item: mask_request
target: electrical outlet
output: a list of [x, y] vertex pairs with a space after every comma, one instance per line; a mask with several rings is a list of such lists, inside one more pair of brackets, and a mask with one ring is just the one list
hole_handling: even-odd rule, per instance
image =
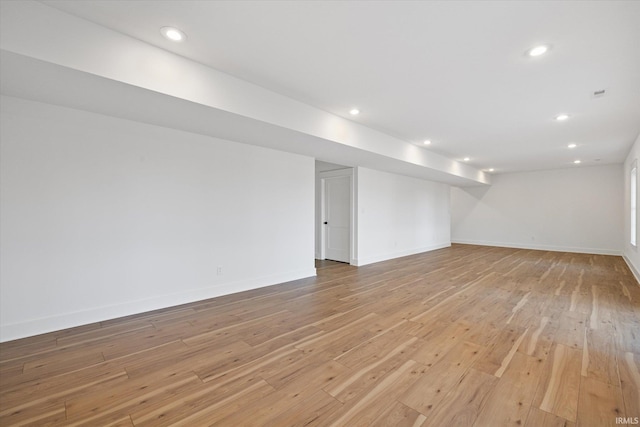
[[218, 266], [217, 269], [217, 275], [222, 275], [223, 269], [222, 271], [222, 266]]

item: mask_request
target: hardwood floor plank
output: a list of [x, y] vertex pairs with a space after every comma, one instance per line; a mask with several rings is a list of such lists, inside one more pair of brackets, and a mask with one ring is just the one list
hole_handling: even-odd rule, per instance
[[105, 424], [105, 427], [133, 427], [134, 425], [130, 417], [131, 416], [127, 416], [120, 419], [119, 419], [112, 423]]
[[387, 375], [370, 391], [350, 405], [345, 405], [336, 415], [336, 419], [332, 420], [329, 425], [333, 427], [341, 426], [362, 425], [369, 425], [396, 402], [391, 398], [405, 388], [407, 384], [413, 383], [424, 369], [416, 362], [412, 360], [408, 360], [396, 370]]
[[430, 322], [439, 315], [446, 311], [451, 310], [452, 306], [456, 302], [455, 298], [481, 285], [483, 281], [491, 279], [494, 273], [492, 272], [486, 275], [469, 281], [463, 285], [457, 288], [457, 292], [449, 295], [441, 301], [430, 307], [425, 311], [408, 320], [425, 324]]
[[[448, 325], [438, 323], [429, 327], [425, 327], [422, 331], [418, 331], [417, 336], [421, 338], [420, 347], [412, 356], [414, 360], [427, 366], [431, 366], [441, 360], [457, 345], [462, 342], [464, 338], [469, 331], [471, 325], [465, 322], [458, 322]], [[424, 329], [430, 329], [426, 335], [422, 336]]]
[[[84, 376], [80, 376], [75, 373], [57, 377], [58, 381], [46, 381], [42, 384], [38, 382], [32, 383], [29, 389], [20, 388], [2, 395], [0, 411], [0, 418], [8, 415], [17, 411], [23, 412], [32, 410], [32, 408], [40, 405], [61, 403], [82, 396], [89, 395], [100, 389], [118, 386], [127, 382], [129, 378], [124, 370], [118, 371], [96, 371], [87, 369]], [[38, 397], [31, 397], [35, 390]]]
[[345, 402], [356, 397], [364, 391], [370, 388], [383, 376], [388, 372], [395, 370], [403, 363], [409, 359], [407, 351], [419, 338], [413, 337], [400, 344], [385, 354], [370, 363], [367, 363], [358, 370], [351, 369], [349, 373], [341, 376], [328, 388], [323, 389], [329, 394], [341, 402]]
[[431, 412], [445, 397], [455, 386], [472, 364], [480, 358], [485, 349], [484, 347], [478, 345], [463, 341], [456, 346], [446, 357], [440, 360], [426, 371], [414, 385], [410, 388], [400, 397], [399, 401], [423, 414], [428, 416]]
[[613, 385], [619, 385], [620, 381], [618, 374], [618, 364], [616, 356], [615, 341], [615, 330], [609, 325], [600, 325], [598, 329], [585, 328], [585, 340], [583, 346], [582, 376], [591, 377]]
[[183, 415], [167, 424], [164, 419], [160, 423], [156, 420], [148, 424], [155, 426], [160, 425], [183, 426], [188, 427], [198, 425], [210, 425], [219, 421], [222, 425], [226, 424], [222, 420], [235, 414], [244, 406], [251, 403], [259, 400], [263, 397], [269, 395], [273, 392], [273, 388], [262, 379], [250, 386], [228, 395], [223, 399], [211, 404], [198, 405], [186, 414]]
[[[334, 344], [336, 340], [342, 339], [351, 335], [355, 332], [358, 332], [358, 327], [361, 327], [366, 324], [374, 321], [374, 319], [378, 317], [375, 313], [370, 313], [360, 317], [356, 320], [334, 330], [327, 331], [319, 336], [310, 339], [304, 340], [300, 343], [296, 344], [296, 348], [306, 351], [323, 350], [325, 346]], [[371, 333], [371, 337], [375, 334]]]
[[635, 354], [640, 354], [640, 316], [632, 316], [625, 312], [620, 312], [614, 317], [613, 324], [615, 331], [616, 345], [617, 351], [627, 352], [631, 352]]
[[640, 354], [635, 354], [630, 352], [618, 353], [618, 362], [621, 384], [621, 388], [625, 405], [625, 411], [623, 416], [630, 417], [640, 416], [640, 388]]
[[528, 329], [525, 329], [520, 336], [513, 344], [513, 345], [507, 354], [503, 359], [498, 370], [495, 371], [494, 374], [498, 378], [502, 376], [512, 360], [515, 353], [523, 341], [528, 332]]
[[533, 397], [543, 370], [542, 360], [516, 352], [510, 365], [504, 374], [493, 388], [473, 425], [478, 427], [509, 426], [520, 426], [524, 424], [532, 403]]
[[314, 426], [321, 425], [337, 411], [342, 407], [342, 403], [332, 397], [322, 390], [319, 390], [304, 401], [289, 409], [264, 424], [265, 427], [278, 427], [282, 426], [301, 427]]
[[578, 410], [578, 416], [577, 427], [600, 427], [615, 426], [621, 424], [615, 421], [619, 417], [625, 417], [623, 398], [619, 387], [609, 384], [604, 383], [592, 378], [584, 378], [580, 388], [580, 400]]
[[442, 403], [436, 406], [429, 416], [424, 418], [427, 420], [427, 425], [442, 426], [472, 426], [476, 420], [480, 411], [484, 406], [493, 388], [498, 381], [497, 377], [476, 370], [471, 367], [458, 382], [454, 389], [443, 399]]
[[13, 341], [8, 343], [3, 343], [0, 346], [0, 367], [9, 362], [17, 359], [22, 361], [24, 364], [24, 358], [33, 358], [42, 353], [57, 349], [57, 339], [55, 333], [50, 333]]
[[547, 316], [541, 316], [539, 319], [539, 324], [533, 326], [534, 328], [522, 343], [518, 350], [523, 353], [532, 356], [544, 359], [548, 356], [557, 328], [557, 322], [551, 320], [551, 318]]
[[417, 427], [422, 425], [426, 419], [425, 416], [401, 403], [397, 402], [386, 409], [382, 414], [372, 421], [371, 425], [380, 426], [411, 427]]
[[[171, 376], [159, 379], [154, 377], [133, 380], [108, 389], [102, 389], [90, 394], [85, 394], [66, 401], [67, 419], [70, 425], [91, 422], [96, 425], [102, 424], [106, 421], [114, 421], [154, 403], [172, 398], [184, 390], [190, 390], [201, 385], [201, 381], [193, 373], [179, 376]], [[151, 383], [155, 387], [150, 387]]]
[[575, 427], [575, 423], [569, 421], [552, 414], [539, 409], [532, 406], [528, 415], [525, 427]]
[[0, 417], [0, 425], [5, 426], [40, 425], [62, 423], [65, 419], [65, 406], [64, 401], [57, 401], [41, 400], [41, 401], [9, 410], [4, 410]]
[[379, 330], [379, 332], [360, 345], [354, 347], [350, 350], [339, 355], [334, 359], [344, 365], [354, 369], [370, 363], [371, 360], [380, 358], [380, 354], [385, 353], [388, 349], [393, 348], [411, 338], [416, 338], [412, 343], [419, 340], [413, 334], [416, 325], [404, 320], [384, 330]]
[[131, 412], [131, 417], [135, 425], [168, 425], [187, 417], [196, 412], [201, 408], [215, 405], [222, 406], [221, 402], [231, 395], [236, 395], [251, 388], [257, 384], [255, 393], [249, 392], [250, 396], [258, 398], [264, 390], [274, 391], [272, 387], [267, 387], [262, 379], [252, 374], [245, 375], [225, 381], [205, 383], [193, 383], [193, 387], [185, 388], [172, 399], [160, 400], [136, 409]]
[[511, 316], [507, 319], [506, 323], [509, 324], [513, 319], [518, 312], [521, 311], [524, 306], [527, 302], [531, 292], [527, 292], [517, 303], [514, 307], [513, 307]]
[[561, 344], [574, 349], [582, 349], [584, 342], [584, 328], [587, 327], [586, 324], [587, 315], [579, 312], [571, 312], [563, 311], [559, 319], [559, 325], [554, 340], [556, 343]]
[[280, 310], [280, 311], [247, 321], [236, 322], [224, 327], [196, 335], [183, 339], [186, 344], [194, 346], [208, 343], [213, 340], [217, 340], [220, 341], [220, 338], [226, 336], [233, 336], [232, 340], [237, 341], [234, 334], [241, 333], [253, 330], [253, 328], [258, 327], [266, 322], [272, 322], [284, 319], [291, 314], [285, 310]]
[[56, 376], [99, 364], [105, 360], [101, 352], [79, 352], [81, 353], [63, 354], [58, 354], [40, 359], [34, 361], [24, 365], [22, 374], [9, 378], [2, 378], [3, 387], [11, 387], [16, 385], [34, 380], [41, 380], [45, 378]]
[[347, 371], [345, 367], [334, 361], [330, 361], [322, 364], [313, 369], [309, 370], [298, 376], [295, 380], [255, 401], [249, 406], [243, 406], [235, 413], [223, 419], [222, 424], [227, 425], [241, 425], [247, 417], [246, 413], [251, 413], [251, 420], [254, 425], [264, 425], [286, 412], [291, 408], [301, 405], [319, 390], [328, 387], [341, 373]]
[[540, 385], [534, 403], [536, 407], [572, 422], [576, 421], [581, 375], [582, 354], [579, 350], [573, 349], [561, 344], [556, 344], [552, 350], [550, 356], [545, 363], [545, 369], [540, 381]]
[[493, 375], [500, 376], [503, 374], [499, 371], [506, 369], [514, 353], [521, 344], [529, 331], [525, 329], [510, 327], [505, 327], [488, 346], [488, 350], [474, 366], [475, 369]]

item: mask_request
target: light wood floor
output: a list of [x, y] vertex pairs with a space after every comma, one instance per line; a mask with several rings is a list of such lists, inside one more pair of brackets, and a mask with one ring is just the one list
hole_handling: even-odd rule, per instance
[[13, 425], [143, 425], [308, 426], [312, 425], [377, 426], [616, 426], [616, 417], [640, 417], [640, 289], [621, 257], [601, 256], [456, 245], [449, 248], [358, 268], [331, 262], [321, 262], [317, 277], [7, 343], [0, 345], [0, 426]]

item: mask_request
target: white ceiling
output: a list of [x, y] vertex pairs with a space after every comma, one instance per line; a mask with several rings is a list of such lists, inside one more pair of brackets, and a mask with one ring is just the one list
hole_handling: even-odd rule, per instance
[[[51, 0], [44, 3], [189, 58], [232, 75], [419, 145], [426, 137], [434, 141], [428, 149], [457, 160], [469, 155], [471, 165], [482, 169], [495, 168], [497, 172], [573, 167], [573, 160], [582, 159], [581, 166], [622, 162], [640, 129], [640, 2], [483, 2], [387, 1], [368, 2], [282, 1], [79, 1]], [[163, 39], [158, 29], [168, 25], [179, 27], [189, 36], [187, 42], [176, 44]], [[549, 54], [538, 58], [525, 57], [524, 51], [540, 42], [554, 45]], [[569, 121], [559, 123], [552, 119], [561, 112], [572, 115]], [[347, 112], [355, 106], [363, 112], [354, 119]], [[593, 91], [607, 89], [603, 98], [592, 98]], [[573, 150], [566, 149], [571, 141], [579, 146]]]

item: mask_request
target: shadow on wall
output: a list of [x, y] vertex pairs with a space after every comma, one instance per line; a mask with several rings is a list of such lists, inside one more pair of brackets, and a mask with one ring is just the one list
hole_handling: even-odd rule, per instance
[[490, 188], [490, 186], [474, 186], [472, 187], [459, 187], [460, 189], [468, 194], [478, 200], [482, 199], [486, 194]]

